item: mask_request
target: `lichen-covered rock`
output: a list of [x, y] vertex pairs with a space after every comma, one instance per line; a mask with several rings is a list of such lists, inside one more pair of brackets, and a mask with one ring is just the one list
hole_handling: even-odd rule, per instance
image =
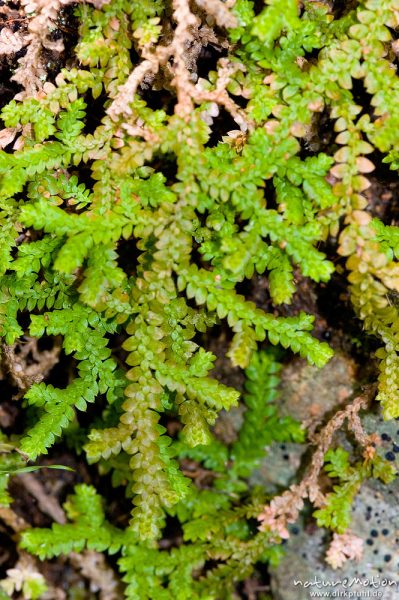
[[[399, 592], [399, 479], [386, 486], [373, 479], [363, 485], [354, 502], [350, 531], [363, 540], [363, 556], [359, 562], [347, 561], [344, 566], [336, 570], [329, 567], [325, 560], [326, 551], [331, 540], [331, 533], [325, 530], [316, 528], [311, 519], [291, 528], [291, 536], [286, 545], [286, 555], [277, 568], [272, 570], [272, 587], [275, 600], [308, 600], [312, 591], [334, 589], [341, 592], [363, 593], [367, 590], [383, 592], [384, 600], [397, 600]], [[377, 432], [381, 438], [381, 444], [377, 451], [399, 466], [399, 423], [392, 421], [386, 422], [378, 415], [367, 414], [362, 419], [365, 430], [369, 432]], [[332, 588], [332, 583], [338, 581], [344, 582]], [[305, 582], [314, 582], [309, 587], [305, 587]], [[386, 579], [392, 584], [383, 585]]]
[[326, 368], [318, 369], [301, 359], [295, 359], [286, 366], [282, 373], [281, 400], [280, 404], [282, 413], [290, 415], [303, 422], [310, 423], [315, 420], [320, 420], [324, 414], [344, 403], [353, 392], [356, 379], [356, 363], [349, 357], [341, 353], [337, 352]]

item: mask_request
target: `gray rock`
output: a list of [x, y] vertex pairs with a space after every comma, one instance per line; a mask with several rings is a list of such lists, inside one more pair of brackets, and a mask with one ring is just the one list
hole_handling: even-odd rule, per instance
[[[330, 532], [315, 527], [310, 518], [307, 526], [294, 527], [295, 532], [286, 543], [286, 555], [277, 568], [271, 571], [271, 584], [275, 600], [306, 600], [312, 597], [310, 593], [316, 591], [326, 591], [353, 592], [359, 595], [345, 597], [379, 597], [385, 600], [398, 600], [399, 596], [399, 479], [388, 485], [375, 480], [370, 480], [363, 485], [354, 502], [350, 531], [364, 540], [364, 550], [361, 562], [347, 561], [341, 569], [334, 570], [327, 565], [324, 558], [331, 539]], [[378, 415], [367, 414], [361, 419], [366, 432], [376, 432], [383, 437], [381, 445], [377, 451], [384, 456], [395, 457], [394, 463], [399, 469], [399, 423], [395, 421], [386, 422]], [[300, 580], [314, 583], [307, 588], [294, 582]], [[365, 596], [367, 590], [371, 593], [382, 592], [381, 596]], [[332, 582], [349, 581], [331, 588]], [[315, 581], [319, 581], [320, 586], [324, 583], [326, 587], [316, 587]], [[366, 585], [368, 579], [371, 583]]]

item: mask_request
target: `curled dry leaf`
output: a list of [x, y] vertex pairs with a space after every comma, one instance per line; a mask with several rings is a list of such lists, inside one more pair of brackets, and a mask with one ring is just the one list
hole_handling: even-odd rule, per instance
[[0, 131], [0, 148], [2, 149], [4, 148], [14, 141], [16, 135], [20, 130], [21, 132], [21, 128], [20, 126], [18, 127], [12, 127], [6, 128]]

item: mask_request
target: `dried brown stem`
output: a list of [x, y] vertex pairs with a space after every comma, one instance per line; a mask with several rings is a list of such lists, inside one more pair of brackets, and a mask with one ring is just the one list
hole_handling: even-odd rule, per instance
[[[312, 457], [311, 463], [302, 483], [305, 489], [309, 490], [309, 497], [313, 502], [311, 491], [318, 488], [317, 480], [324, 463], [324, 457], [326, 453], [331, 446], [334, 434], [342, 427], [343, 423], [347, 420], [349, 429], [354, 433], [356, 439], [363, 447], [370, 443], [369, 437], [365, 435], [358, 415], [359, 411], [367, 407], [369, 402], [369, 398], [363, 395], [355, 398], [351, 404], [336, 413], [318, 435], [315, 440], [317, 448]], [[318, 492], [314, 495], [318, 496], [321, 492]]]
[[197, 5], [204, 10], [208, 14], [213, 16], [218, 26], [223, 27], [229, 28], [233, 28], [237, 26], [237, 20], [235, 16], [230, 12], [227, 5], [219, 0], [195, 0]]
[[100, 553], [86, 549], [82, 554], [70, 553], [69, 558], [72, 564], [79, 568], [83, 576], [90, 581], [90, 587], [92, 592], [98, 592], [100, 600], [120, 600], [124, 597], [120, 589], [119, 583], [116, 578], [114, 572], [106, 562], [105, 557]]
[[289, 537], [287, 525], [296, 521], [300, 512], [303, 507], [304, 499], [308, 498], [317, 507], [322, 506], [325, 500], [318, 483], [318, 479], [324, 464], [324, 456], [332, 444], [334, 434], [341, 428], [346, 420], [350, 429], [361, 446], [366, 447], [374, 441], [374, 437], [365, 435], [359, 418], [358, 413], [368, 405], [374, 387], [370, 387], [364, 394], [355, 398], [352, 403], [336, 413], [327, 424], [312, 441], [317, 447], [313, 455], [309, 466], [301, 482], [292, 486], [281, 495], [274, 498], [258, 517], [261, 522], [260, 529], [264, 530], [269, 529], [280, 537], [285, 538]]
[[230, 114], [243, 131], [245, 131], [252, 125], [249, 122], [244, 110], [238, 107], [228, 94], [226, 88], [230, 81], [233, 74], [244, 67], [238, 63], [231, 63], [226, 59], [224, 58], [219, 61], [218, 78], [216, 84], [216, 89], [211, 91], [201, 91], [197, 89], [197, 86], [192, 86], [194, 90], [192, 95], [197, 102], [213, 102], [224, 107]]
[[61, 341], [56, 338], [53, 348], [50, 350], [39, 351], [36, 338], [26, 338], [26, 341], [21, 341], [12, 345], [2, 344], [3, 361], [5, 368], [9, 373], [14, 384], [20, 389], [20, 393], [17, 398], [21, 396], [30, 388], [33, 383], [37, 383], [43, 380], [58, 362], [61, 349]]
[[[63, 39], [53, 40], [49, 35], [57, 20], [60, 9], [77, 1], [86, 1], [84, 0], [21, 0], [28, 26], [27, 33], [24, 37], [23, 44], [27, 46], [26, 54], [18, 60], [18, 67], [12, 79], [24, 87], [23, 91], [16, 95], [15, 99], [20, 100], [31, 96], [35, 97], [42, 87], [46, 79], [46, 71], [42, 56], [42, 48], [57, 52], [62, 52], [64, 48]], [[99, 9], [110, 0], [89, 0], [87, 1]]]
[[30, 473], [26, 473], [20, 476], [21, 481], [28, 492], [37, 500], [39, 509], [44, 513], [48, 514], [53, 520], [61, 524], [67, 523], [65, 513], [55, 498], [47, 493], [42, 484]]
[[190, 11], [188, 0], [173, 0], [173, 17], [177, 24], [174, 37], [172, 44], [174, 61], [173, 64], [174, 76], [172, 83], [176, 88], [178, 101], [174, 111], [184, 118], [188, 117], [191, 113], [193, 109], [192, 92], [193, 85], [191, 81], [190, 73], [185, 62], [185, 56], [188, 43], [192, 41], [193, 35], [190, 30], [197, 25], [198, 19]]
[[[174, 112], [184, 119], [189, 119], [195, 104], [200, 104], [206, 102], [212, 102], [224, 107], [231, 115], [241, 129], [245, 131], [251, 126], [244, 111], [238, 107], [228, 94], [226, 88], [233, 74], [243, 66], [230, 63], [225, 59], [221, 59], [219, 71], [215, 90], [204, 90], [194, 84], [193, 77], [189, 67], [190, 62], [189, 49], [195, 46], [195, 33], [200, 23], [200, 19], [191, 12], [188, 0], [173, 0], [173, 20], [177, 23], [171, 43], [166, 46], [158, 46], [152, 51], [147, 46], [142, 52], [144, 60], [132, 71], [127, 80], [120, 88], [115, 98], [107, 112], [111, 119], [115, 120], [122, 115], [130, 116], [132, 111], [129, 105], [139, 86], [146, 76], [156, 74], [169, 58], [173, 57], [172, 69], [173, 73], [172, 85], [176, 88], [177, 101]], [[237, 24], [235, 19], [228, 10], [227, 6], [218, 0], [200, 0], [196, 3], [214, 17], [219, 24], [231, 28]]]
[[150, 59], [145, 60], [136, 67], [129, 76], [127, 80], [119, 89], [116, 97], [107, 111], [107, 114], [115, 121], [121, 114], [128, 115], [132, 114], [132, 111], [129, 105], [135, 94], [139, 85], [147, 74], [155, 74], [159, 68], [159, 63], [155, 56], [152, 60]]
[[0, 506], [0, 519], [11, 529], [17, 534], [28, 528], [29, 528], [29, 524], [24, 518], [17, 514], [14, 510], [7, 506]]

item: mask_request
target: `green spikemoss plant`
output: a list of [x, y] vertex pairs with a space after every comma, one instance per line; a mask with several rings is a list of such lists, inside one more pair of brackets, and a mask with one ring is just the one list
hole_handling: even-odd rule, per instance
[[[250, 520], [258, 515], [267, 498], [247, 480], [271, 440], [300, 440], [304, 433], [291, 419], [279, 417], [275, 402], [277, 363], [270, 346], [279, 346], [322, 368], [332, 356], [331, 347], [312, 336], [313, 316], [302, 312], [289, 317], [279, 316], [279, 306], [291, 303], [296, 291], [296, 276], [327, 283], [340, 256], [345, 256], [353, 306], [368, 332], [381, 339], [379, 397], [387, 417], [399, 416], [397, 307], [388, 302], [388, 293], [398, 290], [397, 229], [370, 217], [365, 194], [374, 165], [367, 156], [377, 150], [397, 168], [399, 83], [393, 66], [392, 31], [398, 24], [398, 0], [366, 0], [336, 19], [325, 2], [269, 0], [258, 14], [251, 0], [238, 0], [230, 11], [220, 0], [200, 0], [191, 7], [186, 0], [172, 0], [172, 17], [161, 0], [133, 3], [123, 0], [75, 8], [80, 27], [74, 67], [63, 69], [35, 95], [26, 90], [0, 111], [9, 139], [16, 141], [0, 152], [1, 283], [0, 288], [0, 324], [3, 343], [10, 347], [25, 336], [61, 338], [64, 355], [72, 356], [77, 369], [63, 389], [42, 381], [31, 384], [24, 396], [29, 426], [13, 444], [32, 461], [44, 454], [63, 437], [124, 487], [133, 504], [130, 526], [123, 532], [107, 521], [100, 497], [91, 486], [79, 486], [66, 508], [72, 523], [42, 531], [34, 529], [23, 534], [22, 546], [44, 558], [88, 547], [122, 555], [118, 562], [127, 583], [127, 598], [221, 598], [233, 593], [234, 581], [247, 577], [256, 561], [277, 559], [279, 551], [271, 531], [254, 532]], [[233, 336], [227, 354], [233, 366], [247, 370], [246, 416], [237, 440], [230, 447], [214, 437], [212, 429], [219, 413], [238, 404], [240, 392], [210, 376], [216, 357], [206, 348], [205, 335], [217, 324], [226, 324]], [[268, 277], [269, 311], [261, 309], [242, 292], [242, 283], [260, 274]], [[183, 542], [169, 552], [156, 549], [167, 515], [177, 518], [183, 526]], [[209, 489], [198, 489], [182, 471], [179, 463], [187, 456], [212, 472], [213, 482]], [[197, 77], [198, 47], [210, 43], [226, 54], [205, 77]], [[97, 401], [101, 407], [89, 430], [77, 435], [76, 415]], [[337, 136], [323, 151], [317, 135], [320, 118], [328, 118]], [[172, 439], [160, 421], [163, 413], [179, 419], [179, 440]], [[340, 235], [338, 255], [330, 261], [319, 247]], [[354, 96], [353, 81], [361, 81], [372, 105], [363, 107]], [[319, 522], [329, 526], [339, 514], [331, 503]], [[165, 109], [154, 108], [148, 89], [165, 95]], [[113, 350], [112, 337], [123, 338], [124, 365]], [[220, 133], [216, 114], [235, 124]], [[336, 472], [345, 486], [350, 467]], [[203, 570], [209, 557], [217, 561], [217, 567]]]

